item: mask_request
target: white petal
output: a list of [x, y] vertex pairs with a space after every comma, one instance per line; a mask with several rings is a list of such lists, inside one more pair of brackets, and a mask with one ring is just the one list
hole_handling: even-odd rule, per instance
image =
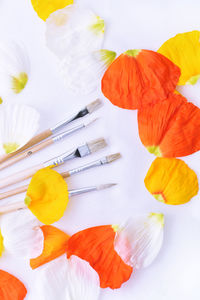
[[68, 261], [69, 266], [68, 281], [68, 286], [67, 293], [68, 297], [65, 299], [72, 300], [80, 299], [85, 300], [93, 300], [98, 299], [100, 291], [100, 284], [99, 277], [95, 270], [89, 265], [89, 263], [83, 260], [76, 256], [71, 256], [71, 257]]
[[130, 219], [126, 224], [119, 229], [116, 235], [115, 244], [115, 249], [117, 252], [126, 263], [132, 266], [137, 269], [146, 267], [151, 264], [158, 254], [161, 248], [163, 240], [164, 217], [162, 214], [152, 213], [148, 215]]
[[7, 95], [11, 93], [13, 94], [21, 92], [25, 86], [28, 80], [28, 76], [30, 72], [30, 65], [29, 58], [26, 51], [24, 46], [13, 42], [6, 42], [0, 44], [0, 97], [4, 99]]
[[77, 257], [73, 256], [68, 260], [65, 255], [60, 257], [41, 267], [37, 270], [36, 279], [36, 286], [35, 291], [37, 288], [38, 299], [49, 300], [53, 300], [57, 299], [62, 300], [75, 300], [79, 299], [84, 300], [94, 300], [98, 299], [99, 294], [100, 290], [99, 279], [97, 274], [87, 262]]
[[28, 209], [23, 209], [25, 210], [21, 210], [3, 215], [1, 218], [1, 231], [3, 238], [3, 242], [5, 249], [14, 255], [17, 256], [30, 259], [30, 258], [34, 258], [40, 255], [43, 251], [44, 237], [41, 229], [40, 228], [41, 223], [33, 215]]
[[73, 93], [80, 94], [88, 94], [96, 89], [100, 85], [102, 76], [107, 68], [113, 61], [115, 59], [116, 53], [112, 51], [102, 49], [91, 52], [78, 53], [78, 54], [66, 56], [62, 61], [60, 67], [61, 74], [64, 80], [65, 84]]
[[71, 54], [75, 54], [84, 52], [97, 50], [101, 48], [103, 40], [104, 34], [104, 21], [90, 10], [81, 7], [77, 5], [70, 5], [62, 9], [56, 11], [52, 13], [46, 21], [46, 41], [47, 45], [52, 52], [59, 58], [63, 58]]
[[0, 110], [0, 154], [11, 153], [24, 146], [36, 133], [38, 129], [39, 125], [39, 113], [33, 108], [29, 106], [23, 105], [9, 105], [11, 104], [3, 106]]

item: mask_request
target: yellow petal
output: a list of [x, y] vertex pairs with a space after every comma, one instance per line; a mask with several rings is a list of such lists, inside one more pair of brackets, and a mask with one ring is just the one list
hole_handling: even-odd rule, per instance
[[68, 189], [67, 185], [65, 181], [61, 175], [55, 171], [49, 168], [44, 168], [35, 173], [31, 181], [26, 194], [25, 202], [28, 207], [31, 211], [38, 219], [40, 221], [44, 224], [49, 225], [59, 220], [63, 215], [66, 209], [68, 202]]
[[73, 4], [73, 0], [36, 0], [31, 0], [33, 7], [37, 13], [39, 17], [45, 21], [49, 16], [50, 14], [59, 9], [61, 9], [71, 4]]
[[174, 37], [169, 39], [159, 48], [158, 52], [162, 54], [168, 58], [178, 66], [181, 70], [181, 74], [178, 85], [192, 84], [196, 83], [200, 76], [200, 31], [194, 31], [178, 34]]
[[3, 237], [0, 230], [0, 257], [1, 257], [4, 250], [3, 239]]
[[191, 200], [191, 198], [197, 194], [199, 189], [198, 185], [198, 181], [196, 173], [191, 169], [188, 166], [185, 162], [179, 159], [173, 158], [156, 158], [149, 169], [144, 181], [147, 189], [155, 198], [157, 200], [165, 203], [174, 205], [183, 204]]

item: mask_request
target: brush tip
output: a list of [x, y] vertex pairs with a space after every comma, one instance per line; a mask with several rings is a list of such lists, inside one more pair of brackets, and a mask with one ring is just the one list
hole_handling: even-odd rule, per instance
[[101, 190], [110, 188], [117, 185], [117, 183], [110, 183], [108, 184], [102, 184], [98, 186], [97, 187], [98, 190]]
[[86, 106], [88, 111], [90, 114], [100, 108], [102, 105], [103, 104], [101, 100], [99, 98], [97, 99]]
[[87, 143], [90, 151], [91, 153], [96, 152], [103, 148], [107, 146], [107, 144], [104, 138], [101, 138], [97, 139]]
[[114, 153], [116, 154], [108, 155], [106, 158], [108, 163], [110, 163], [120, 158], [121, 158], [121, 154], [119, 153]]

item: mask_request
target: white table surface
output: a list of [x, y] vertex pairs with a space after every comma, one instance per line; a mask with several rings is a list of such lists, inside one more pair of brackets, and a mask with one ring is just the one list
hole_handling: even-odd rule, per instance
[[[119, 290], [103, 289], [100, 299], [105, 300], [170, 300], [200, 300], [200, 204], [199, 195], [189, 203], [182, 206], [167, 206], [156, 201], [145, 188], [143, 181], [146, 173], [155, 157], [148, 153], [139, 140], [137, 125], [137, 112], [119, 109], [111, 105], [102, 95], [100, 90], [86, 97], [73, 95], [68, 92], [58, 74], [55, 56], [45, 47], [45, 23], [38, 18], [31, 5], [29, 0], [0, 0], [0, 40], [4, 38], [13, 38], [24, 43], [28, 50], [31, 61], [31, 73], [28, 85], [20, 95], [7, 99], [11, 102], [25, 103], [33, 106], [39, 110], [41, 115], [41, 130], [49, 127], [75, 110], [95, 99], [99, 96], [105, 100], [105, 106], [95, 114], [101, 119], [82, 133], [78, 134], [35, 155], [27, 161], [20, 162], [16, 166], [1, 172], [0, 178], [6, 175], [52, 157], [69, 148], [73, 145], [86, 140], [105, 136], [109, 144], [108, 148], [92, 157], [71, 162], [66, 166], [59, 168], [64, 170], [99, 157], [104, 154], [120, 151], [124, 157], [119, 161], [106, 167], [97, 169], [75, 176], [69, 180], [69, 188], [76, 188], [99, 183], [117, 182], [118, 186], [113, 189], [72, 198], [64, 217], [55, 225], [71, 234], [90, 226], [123, 222], [128, 216], [148, 212], [163, 212], [165, 216], [165, 236], [163, 246], [159, 255], [152, 265], [146, 269], [135, 273], [127, 283]], [[157, 50], [164, 41], [177, 33], [200, 28], [200, 2], [196, 0], [170, 0], [166, 1], [154, 0], [143, 0], [139, 1], [131, 0], [79, 0], [87, 6], [91, 8], [99, 15], [105, 19], [107, 26], [104, 48], [115, 50], [119, 54], [128, 49], [143, 48]], [[17, 259], [5, 253], [0, 260], [0, 269], [4, 269], [20, 278], [28, 288], [29, 293], [25, 299], [30, 299], [30, 294], [34, 295], [33, 284], [35, 274], [24, 260]], [[199, 106], [200, 82], [194, 86], [183, 88], [182, 93]], [[200, 175], [200, 152], [183, 159]], [[15, 197], [16, 200], [23, 199], [24, 195]]]

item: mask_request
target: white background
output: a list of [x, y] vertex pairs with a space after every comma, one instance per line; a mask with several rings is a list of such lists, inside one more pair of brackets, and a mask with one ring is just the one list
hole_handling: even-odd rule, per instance
[[[29, 104], [38, 109], [41, 115], [41, 121], [40, 130], [46, 129], [74, 111], [100, 96], [104, 101], [104, 107], [95, 114], [101, 117], [99, 121], [86, 130], [33, 156], [27, 161], [20, 162], [16, 166], [1, 172], [0, 177], [43, 161], [63, 152], [73, 146], [86, 140], [104, 136], [109, 144], [108, 148], [99, 153], [85, 159], [73, 161], [59, 169], [65, 170], [113, 152], [120, 151], [123, 156], [121, 160], [111, 165], [74, 176], [68, 182], [70, 188], [76, 188], [99, 183], [117, 182], [118, 186], [112, 189], [96, 193], [89, 194], [71, 199], [65, 215], [56, 225], [68, 233], [72, 234], [89, 226], [120, 223], [130, 216], [147, 212], [163, 212], [165, 216], [165, 236], [162, 250], [153, 264], [145, 270], [134, 273], [129, 281], [123, 285], [121, 289], [113, 291], [109, 289], [103, 290], [101, 296], [102, 300], [122, 299], [131, 300], [200, 300], [200, 204], [199, 195], [189, 203], [182, 206], [173, 207], [157, 202], [146, 190], [143, 181], [146, 173], [155, 157], [148, 153], [139, 140], [137, 125], [137, 112], [119, 109], [113, 106], [102, 95], [100, 91], [86, 97], [69, 94], [57, 72], [57, 66], [55, 56], [45, 47], [45, 23], [37, 16], [32, 7], [29, 0], [0, 0], [0, 40], [4, 38], [11, 38], [24, 43], [28, 50], [31, 62], [31, 73], [27, 87], [19, 96], [8, 98], [6, 101]], [[79, 0], [87, 7], [91, 8], [99, 15], [104, 18], [107, 26], [104, 48], [117, 51], [118, 54], [128, 49], [143, 48], [157, 50], [164, 41], [177, 33], [196, 29], [200, 31], [200, 2], [196, 0], [167, 1], [153, 0], [140, 1], [130, 0]], [[5, 253], [0, 261], [0, 268], [6, 270], [20, 278], [28, 288], [29, 293], [26, 299], [30, 298], [29, 294], [34, 293], [33, 286], [35, 273], [24, 260], [18, 260]], [[200, 82], [195, 86], [180, 89], [187, 98], [200, 106]], [[200, 175], [200, 152], [183, 159]], [[17, 200], [24, 199], [23, 195], [15, 198]]]

